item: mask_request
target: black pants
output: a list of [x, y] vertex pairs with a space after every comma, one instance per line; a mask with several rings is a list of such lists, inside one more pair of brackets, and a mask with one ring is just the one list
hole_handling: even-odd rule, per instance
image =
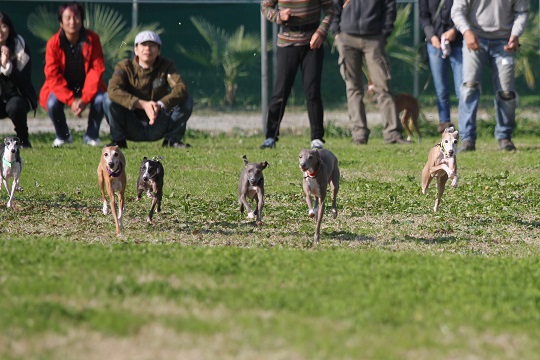
[[0, 119], [6, 118], [6, 117], [11, 119], [14, 125], [14, 129], [17, 136], [23, 143], [28, 141], [29, 139], [27, 120], [27, 114], [30, 107], [28, 101], [24, 97], [20, 96], [13, 96], [6, 102], [0, 99]]
[[267, 118], [267, 128], [266, 137], [278, 139], [279, 131], [279, 127], [284, 114], [285, 107], [293, 85], [299, 65], [302, 72], [302, 80], [307, 106], [307, 110], [310, 123], [311, 133], [311, 140], [318, 139], [323, 140], [324, 135], [323, 114], [323, 106], [321, 96], [321, 84], [322, 70], [324, 55], [324, 48], [310, 49], [309, 44], [305, 46], [297, 46], [279, 47], [277, 50], [277, 71], [274, 89], [269, 107]]

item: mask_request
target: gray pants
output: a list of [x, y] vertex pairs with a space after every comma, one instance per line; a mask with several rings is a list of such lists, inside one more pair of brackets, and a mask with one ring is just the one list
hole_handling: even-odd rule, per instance
[[385, 142], [391, 142], [402, 138], [402, 126], [399, 120], [390, 86], [390, 68], [384, 47], [387, 40], [382, 35], [370, 36], [358, 36], [341, 33], [336, 42], [339, 53], [340, 72], [346, 84], [346, 88], [349, 118], [352, 124], [352, 134], [353, 140], [367, 140], [370, 133], [367, 123], [365, 105], [363, 100], [364, 94], [362, 65], [365, 58], [370, 80], [374, 85], [383, 122], [383, 135]]

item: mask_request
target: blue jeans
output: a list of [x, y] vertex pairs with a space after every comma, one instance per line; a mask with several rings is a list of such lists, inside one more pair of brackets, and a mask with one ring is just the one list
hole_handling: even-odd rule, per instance
[[172, 108], [172, 111], [166, 112], [162, 109], [153, 125], [149, 125], [149, 120], [143, 110], [130, 110], [121, 105], [111, 101], [107, 94], [105, 94], [104, 105], [105, 115], [110, 127], [111, 137], [113, 142], [119, 142], [124, 140], [137, 141], [154, 141], [163, 138], [172, 142], [181, 142], [186, 130], [188, 120], [192, 114], [193, 106], [193, 100], [190, 95], [185, 102]]
[[[48, 114], [55, 128], [56, 137], [62, 140], [66, 140], [70, 134], [64, 110], [65, 104], [59, 101], [52, 91], [51, 91], [47, 104]], [[85, 133], [86, 136], [92, 139], [98, 139], [100, 126], [104, 115], [103, 106], [103, 101], [104, 93], [100, 90], [89, 105], [89, 112], [87, 129]]]
[[454, 86], [454, 90], [457, 98], [459, 99], [460, 87], [462, 83], [462, 47], [452, 47], [450, 55], [443, 59], [441, 49], [436, 48], [428, 42], [427, 47], [429, 57], [429, 61], [435, 89], [437, 97], [437, 105], [439, 117], [439, 121], [442, 123], [451, 121], [450, 98], [450, 85], [448, 75], [450, 68], [452, 69]]
[[459, 128], [462, 139], [475, 141], [477, 137], [476, 126], [476, 116], [480, 99], [483, 68], [487, 63], [492, 69], [492, 78], [495, 96], [496, 121], [495, 136], [496, 140], [511, 139], [512, 133], [516, 126], [515, 119], [515, 112], [517, 105], [517, 94], [515, 89], [514, 60], [514, 52], [508, 52], [503, 49], [509, 40], [505, 39], [491, 40], [479, 38], [480, 49], [476, 51], [469, 50], [464, 43], [463, 52], [463, 83], [460, 89], [459, 114]]

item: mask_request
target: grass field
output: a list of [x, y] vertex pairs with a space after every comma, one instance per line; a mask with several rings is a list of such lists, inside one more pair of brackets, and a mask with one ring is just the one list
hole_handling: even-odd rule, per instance
[[[102, 215], [96, 171], [101, 149], [82, 146], [79, 142], [60, 149], [51, 149], [52, 133], [33, 136], [34, 150], [23, 150], [24, 167], [21, 184], [25, 191], [16, 193], [14, 209], [6, 209], [7, 195], [3, 190], [0, 203], [0, 359], [527, 359], [536, 359], [540, 351], [540, 147], [537, 136], [540, 125], [523, 119], [514, 139], [518, 152], [499, 152], [489, 124], [482, 124], [476, 153], [458, 153], [460, 187], [445, 191], [439, 214], [432, 212], [436, 189], [432, 188], [426, 197], [420, 193], [420, 175], [430, 147], [438, 141], [432, 128], [423, 128], [426, 136], [420, 145], [384, 145], [377, 127], [368, 146], [352, 146], [346, 130], [329, 125], [326, 147], [338, 155], [342, 175], [337, 220], [325, 213], [320, 246], [311, 250], [315, 222], [307, 216], [297, 161], [299, 150], [308, 144], [308, 135], [283, 134], [275, 150], [259, 151], [261, 137], [244, 137], [238, 133], [213, 137], [192, 131], [187, 140], [194, 146], [187, 151], [163, 149], [159, 143], [130, 143], [126, 151], [128, 182], [124, 237], [116, 237], [112, 215]], [[252, 161], [268, 161], [271, 165], [265, 171], [266, 199], [262, 228], [238, 212], [237, 185], [244, 153]], [[149, 226], [145, 221], [151, 200], [135, 201], [136, 182], [141, 158], [161, 155], [166, 170], [163, 209]]]

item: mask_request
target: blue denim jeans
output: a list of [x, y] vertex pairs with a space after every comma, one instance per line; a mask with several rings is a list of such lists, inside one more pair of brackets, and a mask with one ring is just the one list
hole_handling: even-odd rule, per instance
[[185, 102], [172, 108], [169, 112], [161, 110], [154, 124], [150, 126], [148, 117], [145, 115], [143, 110], [131, 110], [111, 101], [107, 94], [105, 94], [104, 101], [104, 109], [106, 117], [110, 127], [111, 137], [113, 142], [117, 142], [125, 140], [136, 141], [155, 141], [163, 138], [172, 142], [181, 142], [186, 130], [188, 120], [192, 114], [193, 106], [193, 100], [190, 95]]
[[481, 82], [484, 65], [490, 66], [492, 71], [492, 79], [494, 90], [496, 115], [495, 138], [499, 140], [504, 139], [511, 139], [512, 133], [516, 125], [515, 120], [515, 112], [517, 105], [517, 94], [515, 89], [514, 60], [514, 52], [505, 51], [504, 46], [508, 43], [507, 39], [492, 40], [479, 38], [480, 49], [476, 51], [469, 50], [464, 43], [463, 52], [463, 83], [460, 89], [459, 114], [459, 128], [462, 139], [475, 141], [477, 137], [476, 126], [476, 118], [481, 92]]
[[427, 47], [429, 57], [429, 61], [435, 89], [437, 97], [437, 105], [439, 117], [439, 121], [442, 123], [451, 121], [450, 96], [450, 84], [448, 74], [451, 68], [453, 76], [454, 90], [457, 98], [459, 99], [460, 87], [462, 83], [462, 47], [451, 47], [451, 53], [447, 58], [442, 58], [442, 50], [436, 48], [428, 42]]
[[[70, 134], [65, 115], [64, 109], [66, 105], [58, 100], [56, 96], [51, 91], [47, 104], [48, 114], [55, 128], [56, 137], [62, 140], [66, 140]], [[99, 132], [104, 113], [103, 110], [103, 99], [104, 93], [100, 91], [97, 94], [89, 105], [89, 112], [87, 129], [85, 135], [92, 139], [96, 139], [99, 138]]]

